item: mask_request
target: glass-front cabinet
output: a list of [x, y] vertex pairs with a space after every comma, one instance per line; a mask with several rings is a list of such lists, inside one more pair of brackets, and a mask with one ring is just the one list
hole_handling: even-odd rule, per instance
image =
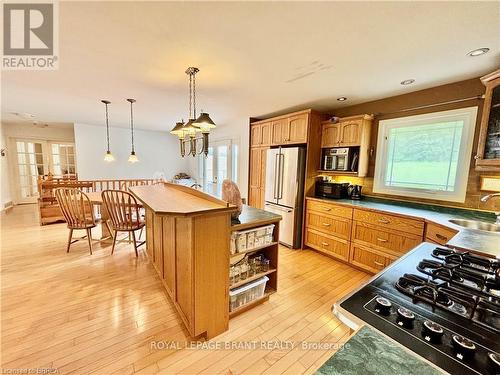
[[486, 88], [479, 138], [477, 153], [475, 157], [476, 161], [476, 169], [483, 171], [495, 171], [500, 172], [500, 70], [498, 70], [481, 78], [482, 81]]

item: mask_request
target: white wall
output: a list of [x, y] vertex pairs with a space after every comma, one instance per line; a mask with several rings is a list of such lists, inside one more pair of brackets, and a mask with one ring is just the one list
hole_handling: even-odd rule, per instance
[[166, 132], [139, 130], [134, 130], [134, 140], [136, 153], [139, 159], [138, 163], [132, 164], [127, 162], [131, 147], [131, 140], [130, 129], [114, 127], [110, 127], [110, 149], [115, 158], [114, 162], [107, 162], [103, 160], [106, 149], [106, 127], [82, 124], [74, 124], [76, 151], [77, 171], [80, 179], [112, 179], [135, 178], [152, 178], [158, 172], [163, 173], [166, 179], [170, 179], [178, 172], [188, 172], [188, 160], [179, 156], [179, 146], [177, 138]]

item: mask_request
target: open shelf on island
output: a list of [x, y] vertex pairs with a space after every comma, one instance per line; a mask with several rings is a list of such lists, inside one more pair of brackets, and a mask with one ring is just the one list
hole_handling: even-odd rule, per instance
[[241, 306], [234, 310], [229, 312], [229, 318], [232, 318], [246, 311], [263, 302], [267, 301], [270, 295], [276, 292], [277, 291], [271, 288], [267, 287], [266, 288], [266, 289], [263, 296], [250, 302], [246, 304]]
[[269, 247], [273, 246], [278, 244], [278, 242], [270, 242], [272, 243], [265, 244], [261, 246], [255, 247], [251, 249], [238, 252], [234, 254], [231, 254], [231, 258], [246, 254], [251, 253], [268, 248]]
[[232, 285], [230, 285], [230, 289], [234, 289], [241, 286], [258, 279], [262, 277], [270, 274], [276, 272], [276, 269], [271, 269], [269, 270], [264, 272], [260, 272], [254, 275], [236, 283]]

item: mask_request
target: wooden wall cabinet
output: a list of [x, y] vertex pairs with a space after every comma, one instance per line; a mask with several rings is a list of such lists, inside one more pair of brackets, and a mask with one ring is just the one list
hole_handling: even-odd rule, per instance
[[264, 208], [265, 186], [266, 160], [268, 147], [252, 147], [250, 150], [250, 163], [249, 186], [249, 199], [248, 204], [253, 207], [258, 208]]
[[250, 138], [250, 143], [251, 147], [270, 146], [272, 137], [272, 125], [269, 121], [268, 123], [264, 123], [254, 124], [251, 125]]
[[[373, 116], [364, 114], [366, 115], [353, 116], [340, 119], [336, 124], [329, 121], [322, 122], [321, 148], [346, 147], [359, 147], [359, 155], [357, 177], [365, 177], [368, 171], [370, 136], [372, 124]], [[342, 174], [342, 172], [335, 172], [335, 174]], [[351, 170], [347, 173], [352, 175]]]
[[476, 163], [476, 170], [483, 171], [493, 171], [500, 172], [500, 69], [481, 78], [481, 80], [486, 87], [485, 97], [482, 114], [480, 131], [477, 150], [475, 157]]

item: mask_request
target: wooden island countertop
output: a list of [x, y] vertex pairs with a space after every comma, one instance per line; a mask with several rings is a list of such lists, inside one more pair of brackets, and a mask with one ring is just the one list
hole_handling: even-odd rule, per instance
[[168, 183], [160, 183], [160, 184], [129, 187], [130, 192], [147, 208], [152, 210], [155, 214], [166, 215], [185, 216], [226, 211], [231, 212], [237, 209], [235, 206], [228, 203], [203, 192], [185, 186]]

